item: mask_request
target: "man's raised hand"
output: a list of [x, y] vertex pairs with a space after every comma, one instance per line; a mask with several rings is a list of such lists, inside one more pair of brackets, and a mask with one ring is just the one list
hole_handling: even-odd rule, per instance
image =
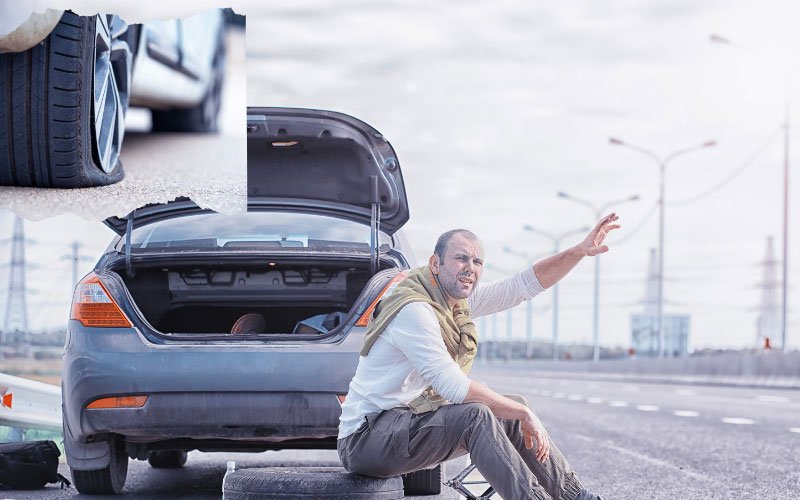
[[615, 212], [603, 217], [587, 236], [578, 246], [583, 251], [584, 255], [595, 256], [608, 251], [608, 246], [604, 245], [603, 242], [608, 233], [613, 230], [622, 226], [613, 223], [619, 219]]

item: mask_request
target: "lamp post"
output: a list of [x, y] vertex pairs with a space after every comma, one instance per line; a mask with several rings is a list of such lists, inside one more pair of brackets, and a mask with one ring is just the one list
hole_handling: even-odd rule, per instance
[[[789, 181], [790, 159], [790, 110], [791, 82], [795, 71], [800, 67], [800, 63], [796, 63], [787, 67], [785, 75], [784, 118], [783, 128], [784, 134], [784, 147], [783, 170], [784, 179], [783, 202], [783, 235], [782, 258], [782, 328], [781, 332], [782, 340], [781, 350], [786, 351], [786, 344], [788, 328], [788, 253], [789, 227], [788, 223], [789, 215]], [[733, 43], [728, 39], [719, 35], [713, 34], [709, 37], [711, 42], [731, 46], [741, 50], [748, 50], [743, 47]]]
[[[553, 287], [553, 302], [552, 325], [552, 344], [553, 342], [552, 352], [554, 361], [558, 361], [558, 326], [559, 284], [557, 281]], [[560, 244], [563, 239], [580, 233], [584, 233], [590, 229], [589, 227], [584, 227], [566, 232], [556, 237], [550, 233], [526, 224], [524, 230], [533, 232], [545, 236], [553, 242], [553, 254], [557, 254], [560, 250]]]
[[658, 164], [660, 176], [659, 205], [659, 247], [658, 256], [659, 260], [658, 267], [657, 318], [657, 327], [659, 340], [658, 357], [664, 357], [665, 345], [663, 322], [663, 305], [664, 259], [664, 219], [665, 189], [665, 174], [666, 168], [670, 161], [679, 156], [706, 148], [716, 146], [715, 141], [711, 140], [699, 145], [678, 150], [673, 152], [662, 159], [661, 157], [651, 151], [622, 141], [613, 137], [608, 140], [612, 145], [621, 146], [641, 153], [651, 158]]
[[[533, 322], [533, 305], [532, 300], [526, 300], [526, 359], [532, 359]], [[531, 257], [527, 253], [516, 251], [508, 246], [504, 246], [503, 251], [510, 254], [524, 259], [528, 266], [532, 268], [536, 260], [547, 254], [541, 254]]]
[[[593, 361], [599, 361], [599, 296], [600, 266], [600, 254], [594, 257], [594, 271], [593, 326]], [[590, 202], [570, 195], [565, 192], [561, 191], [556, 194], [562, 198], [576, 202], [589, 208], [595, 216], [595, 220], [599, 220], [602, 215], [606, 210], [615, 205], [626, 202], [630, 202], [639, 200], [639, 195], [633, 195], [626, 198], [608, 202], [598, 207]]]

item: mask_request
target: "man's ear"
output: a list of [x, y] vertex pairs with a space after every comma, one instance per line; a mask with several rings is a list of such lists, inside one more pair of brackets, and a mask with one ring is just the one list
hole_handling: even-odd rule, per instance
[[439, 271], [439, 260], [437, 255], [435, 254], [434, 254], [430, 256], [429, 261], [429, 266], [433, 275], [438, 275]]

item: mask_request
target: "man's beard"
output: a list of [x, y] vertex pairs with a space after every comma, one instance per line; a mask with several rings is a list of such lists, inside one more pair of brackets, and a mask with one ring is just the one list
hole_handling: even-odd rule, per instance
[[453, 276], [448, 275], [441, 271], [437, 276], [437, 279], [442, 290], [451, 297], [457, 299], [466, 299], [474, 290], [478, 280], [473, 277], [473, 285], [467, 290], [463, 289], [460, 282], [458, 280], [458, 274]]

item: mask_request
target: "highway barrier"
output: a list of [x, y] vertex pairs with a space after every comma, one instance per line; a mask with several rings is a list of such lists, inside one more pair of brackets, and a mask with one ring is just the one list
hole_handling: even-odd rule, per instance
[[60, 433], [62, 429], [61, 398], [61, 391], [60, 387], [20, 377], [0, 373], [0, 425], [25, 429], [37, 429]]

